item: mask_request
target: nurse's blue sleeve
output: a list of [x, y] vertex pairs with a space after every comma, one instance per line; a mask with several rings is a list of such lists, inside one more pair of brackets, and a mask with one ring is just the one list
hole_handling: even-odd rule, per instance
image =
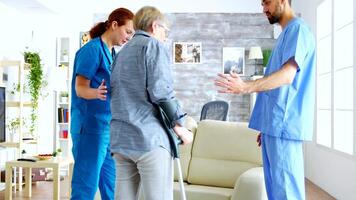
[[300, 24], [296, 24], [289, 28], [284, 38], [282, 49], [283, 54], [282, 59], [282, 61], [283, 65], [289, 61], [291, 59], [292, 59], [297, 63], [298, 67], [298, 72], [303, 66], [304, 60], [309, 50], [309, 45], [308, 43], [310, 40], [307, 28]]
[[76, 75], [80, 75], [85, 77], [89, 80], [91, 80], [94, 76], [96, 72], [99, 67], [100, 61], [99, 63], [100, 50], [96, 48], [91, 45], [85, 45], [78, 53], [76, 56]]

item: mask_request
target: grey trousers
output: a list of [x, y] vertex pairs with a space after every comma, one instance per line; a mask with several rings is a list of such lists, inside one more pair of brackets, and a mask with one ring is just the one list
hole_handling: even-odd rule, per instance
[[173, 200], [173, 160], [171, 155], [166, 149], [159, 147], [151, 151], [140, 155], [124, 155], [117, 153], [114, 154], [114, 158], [116, 162], [116, 181], [115, 200], [139, 200], [140, 189], [143, 194], [144, 200]]

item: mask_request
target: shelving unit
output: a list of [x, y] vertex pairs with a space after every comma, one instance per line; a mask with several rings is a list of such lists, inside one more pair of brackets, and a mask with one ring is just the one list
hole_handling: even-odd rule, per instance
[[62, 156], [67, 157], [70, 155], [70, 145], [69, 124], [69, 102], [63, 103], [65, 102], [61, 102], [61, 98], [60, 93], [63, 91], [54, 91], [55, 103], [54, 107], [55, 109], [55, 118], [54, 116], [55, 122], [55, 127], [53, 145], [53, 151], [56, 151], [59, 147], [62, 151]]
[[[17, 116], [19, 120], [18, 137], [16, 138], [17, 142], [10, 141], [6, 138], [6, 142], [0, 143], [0, 146], [7, 147], [14, 147], [18, 149], [17, 156], [20, 157], [21, 155], [21, 151], [23, 150], [25, 142], [24, 140], [23, 142], [24, 135], [23, 128], [23, 111], [24, 107], [31, 107], [31, 103], [29, 102], [24, 102], [23, 96], [24, 88], [24, 73], [25, 67], [28, 67], [28, 65], [25, 65], [23, 61], [17, 60], [1, 60], [0, 63], [0, 67], [3, 69], [7, 67], [14, 67], [18, 68], [18, 79], [17, 81], [19, 85], [19, 99], [14, 101], [6, 101], [6, 108], [17, 108], [18, 112], [17, 111]], [[29, 142], [34, 143], [35, 141], [25, 141]]]
[[[71, 150], [70, 127], [69, 110], [70, 106], [69, 97], [69, 77], [70, 59], [69, 54], [70, 50], [69, 46], [70, 42], [68, 37], [61, 37], [57, 38], [56, 51], [56, 74], [58, 74], [58, 79], [56, 83], [56, 88], [53, 93], [54, 97], [54, 124], [53, 147], [53, 152], [60, 148], [62, 151], [62, 157], [71, 157]], [[63, 98], [61, 94], [67, 93], [67, 97]]]

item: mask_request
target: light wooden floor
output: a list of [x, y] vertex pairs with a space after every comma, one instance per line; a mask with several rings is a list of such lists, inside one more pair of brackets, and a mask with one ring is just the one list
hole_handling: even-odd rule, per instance
[[[52, 193], [52, 182], [51, 182], [41, 181], [43, 182], [38, 182], [32, 186], [32, 198], [29, 198], [23, 197], [24, 193], [24, 191], [13, 193], [13, 200], [23, 200], [27, 199], [36, 200], [50, 200], [53, 198]], [[328, 194], [310, 181], [306, 180], [306, 194], [307, 200], [337, 200]], [[61, 200], [68, 200], [69, 198], [67, 193], [65, 192], [68, 192], [68, 179], [63, 180], [65, 181], [61, 181]], [[4, 191], [0, 191], [0, 200], [4, 200]]]

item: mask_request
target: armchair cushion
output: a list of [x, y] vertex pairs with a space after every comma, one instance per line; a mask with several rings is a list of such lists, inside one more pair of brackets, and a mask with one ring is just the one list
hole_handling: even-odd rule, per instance
[[247, 123], [242, 123], [208, 120], [204, 120], [199, 122], [193, 146], [191, 162], [189, 168], [188, 183], [200, 185], [233, 188], [237, 178], [244, 172], [250, 168], [262, 166], [262, 163], [260, 149], [256, 143], [257, 132], [252, 130], [247, 127]]
[[[230, 200], [233, 189], [228, 188], [214, 187], [198, 185], [189, 185], [185, 184], [187, 199], [192, 200]], [[174, 185], [174, 199], [177, 200], [181, 199], [181, 195], [179, 187], [179, 183], [175, 182]]]

